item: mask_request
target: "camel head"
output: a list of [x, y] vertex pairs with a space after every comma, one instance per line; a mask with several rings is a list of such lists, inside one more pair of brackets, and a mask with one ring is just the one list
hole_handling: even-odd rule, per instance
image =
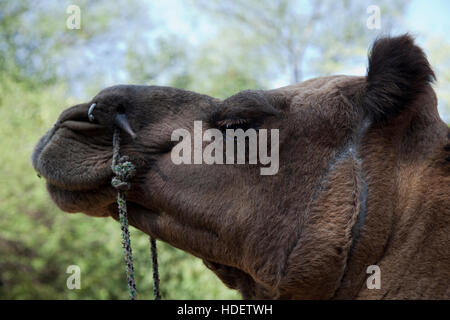
[[[33, 166], [46, 181], [48, 191], [52, 199], [63, 211], [84, 213], [91, 216], [117, 218], [116, 191], [111, 185], [112, 136], [115, 126], [120, 129], [121, 141], [120, 153], [127, 156], [137, 169], [127, 196], [130, 224], [150, 235], [197, 256], [230, 287], [240, 290], [245, 298], [339, 298], [378, 297], [379, 292], [373, 293], [366, 288], [366, 267], [380, 263], [386, 283], [396, 274], [398, 265], [415, 259], [406, 246], [409, 237], [396, 238], [399, 222], [407, 231], [420, 233], [423, 228], [416, 229], [415, 220], [403, 222], [405, 213], [420, 202], [410, 198], [420, 194], [422, 185], [432, 173], [429, 168], [447, 141], [447, 128], [437, 114], [435, 96], [430, 84], [434, 76], [424, 54], [409, 36], [381, 39], [374, 43], [369, 59], [368, 73], [366, 77], [336, 76], [317, 78], [279, 89], [243, 91], [223, 100], [171, 87], [122, 85], [104, 89], [90, 101], [76, 105], [62, 112], [54, 126], [39, 140], [32, 157]], [[222, 145], [225, 159], [226, 144], [244, 143], [244, 163], [210, 163], [203, 157], [213, 141]], [[254, 130], [257, 139], [240, 141], [228, 136], [227, 129]], [[255, 163], [249, 162], [250, 143], [256, 143], [256, 149], [266, 148], [271, 161], [263, 163], [258, 152]], [[406, 257], [396, 264], [383, 260], [393, 245]], [[267, 135], [266, 144], [258, 146], [263, 130]], [[204, 137], [208, 129], [215, 129], [216, 137]], [[222, 159], [219, 149], [215, 149], [215, 159]], [[229, 155], [236, 155], [237, 147]]]

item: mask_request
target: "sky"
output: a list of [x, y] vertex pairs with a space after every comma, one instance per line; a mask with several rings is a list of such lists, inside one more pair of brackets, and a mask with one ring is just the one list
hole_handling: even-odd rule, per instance
[[[418, 43], [423, 46], [428, 38], [434, 36], [439, 37], [449, 43], [450, 41], [450, 21], [449, 17], [450, 9], [450, 1], [444, 0], [413, 0], [411, 3], [406, 14], [405, 24], [407, 29], [417, 36]], [[450, 121], [450, 106], [444, 107], [443, 101], [439, 99], [439, 90], [438, 92], [438, 109], [441, 116], [448, 124]], [[442, 84], [442, 80], [438, 76], [437, 82]], [[450, 87], [447, 83], [446, 88]], [[436, 69], [436, 65], [432, 67]]]
[[[200, 45], [210, 38], [215, 36], [215, 31], [219, 29], [217, 21], [213, 21], [205, 15], [200, 13], [189, 4], [192, 0], [154, 0], [147, 2], [143, 0], [149, 11], [150, 20], [154, 28], [147, 31], [153, 38], [164, 33], [175, 34], [184, 38], [194, 45]], [[400, 19], [401, 29], [392, 31], [396, 34], [409, 32], [416, 36], [418, 44], [426, 49], [427, 42], [434, 37], [438, 37], [450, 44], [450, 20], [447, 16], [450, 12], [450, 0], [411, 0], [404, 15]], [[344, 66], [336, 73], [355, 75], [364, 75], [366, 71], [366, 56], [354, 61], [354, 66]], [[106, 74], [108, 76], [107, 85], [127, 82], [126, 73], [119, 73], [110, 68], [110, 63], [103, 61], [108, 65]], [[280, 75], [270, 86], [274, 88], [290, 84], [289, 75]], [[321, 74], [311, 74], [306, 71], [304, 75], [305, 80], [312, 77], [319, 76]], [[440, 111], [445, 120], [450, 121], [450, 114], [446, 114], [442, 107]], [[73, 63], [76, 70], [82, 70], [84, 66]], [[307, 6], [298, 10], [308, 10]], [[381, 21], [383, 21], [383, 12], [381, 12]], [[91, 59], [96, 63], [95, 55]], [[377, 0], [371, 2], [376, 5]], [[116, 59], [112, 55], [110, 59]], [[127, 49], [122, 47], [123, 51]]]
[[[430, 35], [435, 34], [446, 38], [450, 38], [449, 32], [450, 30], [450, 21], [449, 17], [450, 9], [450, 1], [446, 0], [410, 0], [408, 8], [404, 20], [405, 30], [418, 34], [419, 42], [425, 34]], [[182, 1], [176, 0], [166, 0], [162, 1], [155, 1], [152, 5], [150, 14], [157, 20], [164, 21], [169, 30], [174, 32], [183, 34], [194, 43], [198, 42], [212, 33], [214, 25], [203, 19], [198, 18], [193, 10]], [[188, 21], [194, 20], [194, 26]], [[372, 2], [376, 4], [376, 0]]]
[[[180, 35], [187, 39], [193, 44], [197, 44], [202, 42], [210, 37], [214, 36], [217, 24], [203, 15], [199, 14], [189, 5], [189, 1], [171, 0], [154, 1], [150, 7], [150, 15], [159, 25], [160, 32], [168, 31]], [[393, 33], [400, 33], [409, 32], [415, 36], [419, 45], [424, 46], [427, 41], [432, 37], [439, 37], [450, 42], [450, 20], [448, 16], [450, 12], [450, 1], [446, 0], [410, 0], [406, 13], [401, 19], [401, 29], [397, 30], [393, 30]], [[349, 72], [352, 74], [359, 75], [363, 75], [366, 69], [364, 65]], [[374, 0], [373, 4], [378, 3]]]
[[[147, 2], [143, 0], [144, 6], [148, 6], [150, 21], [152, 21], [154, 27], [147, 32], [155, 38], [164, 33], [175, 34], [187, 40], [194, 45], [203, 43], [211, 37], [215, 37], [215, 31], [218, 30], [218, 22], [203, 14], [194, 8], [190, 3], [196, 0], [155, 0]], [[394, 34], [408, 32], [413, 34], [416, 38], [419, 45], [424, 46], [433, 37], [439, 37], [450, 43], [450, 19], [447, 18], [450, 11], [450, 0], [410, 0], [405, 14], [400, 19], [401, 30], [392, 30]], [[359, 75], [365, 74], [366, 66], [360, 64], [362, 60], [356, 63], [354, 68], [346, 66], [340, 73]], [[281, 77], [274, 85], [279, 86], [288, 84], [289, 79]], [[299, 1], [299, 11], [309, 9], [302, 3], [308, 3], [308, 1]], [[305, 78], [318, 75], [305, 73]], [[381, 21], [383, 21], [383, 12], [381, 12]], [[371, 2], [376, 5], [377, 1]], [[112, 82], [118, 79], [111, 79]]]
[[414, 32], [428, 34], [436, 34], [448, 39], [450, 38], [449, 31], [450, 33], [450, 21], [449, 17], [450, 9], [450, 1], [446, 0], [413, 0], [411, 2], [406, 15], [406, 20], [405, 20], [407, 28]]
[[[450, 9], [450, 1], [446, 0], [410, 0], [405, 14], [401, 19], [401, 29], [397, 30], [393, 30], [393, 34], [408, 32], [415, 36], [418, 44], [424, 47], [431, 38], [438, 37], [445, 40], [446, 42], [450, 42], [450, 21], [449, 17]], [[185, 1], [173, 0], [166, 0], [162, 1], [156, 1], [152, 3], [150, 14], [155, 21], [164, 24], [167, 30], [177, 34], [182, 35], [192, 43], [196, 44], [200, 43], [214, 35], [215, 27], [214, 21], [210, 21], [203, 17], [196, 14], [195, 10], [188, 6]], [[357, 75], [364, 75], [366, 71], [366, 66], [359, 63], [353, 68], [342, 70], [342, 73]], [[283, 86], [289, 84], [287, 78], [279, 77], [281, 78], [274, 83], [274, 87]], [[450, 115], [441, 107], [442, 103], [440, 103], [440, 112], [444, 119], [450, 121]], [[383, 19], [382, 13], [381, 11], [381, 19]], [[372, 2], [376, 5], [377, 1]]]

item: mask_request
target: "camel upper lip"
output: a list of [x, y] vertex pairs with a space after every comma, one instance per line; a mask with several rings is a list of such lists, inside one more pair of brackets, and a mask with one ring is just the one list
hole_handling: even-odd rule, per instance
[[64, 127], [74, 131], [82, 131], [97, 130], [104, 129], [105, 127], [99, 124], [84, 121], [70, 120], [66, 120], [58, 125], [60, 128]]
[[63, 111], [60, 115], [56, 123], [56, 124], [60, 124], [68, 120], [75, 120], [89, 122], [88, 113], [89, 108], [89, 104], [80, 104], [69, 108]]
[[59, 117], [55, 124], [55, 128], [66, 128], [72, 131], [76, 132], [98, 130], [105, 129], [106, 127], [98, 123], [90, 122], [88, 115], [88, 109], [89, 103], [82, 104], [76, 105], [63, 111]]

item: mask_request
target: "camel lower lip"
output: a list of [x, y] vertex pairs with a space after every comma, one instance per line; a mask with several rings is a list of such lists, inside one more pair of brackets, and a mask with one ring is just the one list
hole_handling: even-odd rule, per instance
[[89, 215], [99, 215], [95, 213], [101, 209], [106, 207], [115, 201], [115, 190], [109, 185], [102, 185], [95, 188], [83, 190], [69, 190], [63, 187], [60, 187], [47, 181], [47, 189], [53, 201], [64, 211], [71, 213], [89, 211]]
[[113, 189], [112, 188], [109, 184], [99, 185], [98, 187], [84, 188], [68, 188], [68, 187], [57, 184], [54, 183], [48, 180], [47, 181], [47, 187], [52, 190], [65, 193], [76, 194], [86, 193], [97, 192], [100, 190], [104, 190], [109, 188]]
[[39, 172], [38, 173], [39, 177], [45, 179], [48, 185], [68, 192], [86, 192], [96, 190], [102, 187], [104, 188], [105, 187], [109, 186], [108, 180], [106, 178], [105, 181], [101, 182], [98, 183], [98, 186], [86, 183], [86, 184], [75, 183], [69, 184], [66, 182], [60, 182], [49, 177]]

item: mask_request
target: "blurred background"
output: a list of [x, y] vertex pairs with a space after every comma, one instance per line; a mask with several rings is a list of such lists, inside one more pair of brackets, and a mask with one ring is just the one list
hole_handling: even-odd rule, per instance
[[[74, 104], [88, 100], [104, 87], [121, 83], [169, 85], [223, 98], [245, 89], [267, 89], [283, 86], [317, 76], [336, 74], [364, 75], [367, 64], [367, 49], [376, 36], [411, 32], [428, 55], [438, 78], [435, 88], [438, 94], [440, 115], [445, 121], [450, 122], [450, 40], [449, 1], [361, 0], [324, 1], [252, 0], [186, 0], [52, 1], [0, 0], [0, 299], [128, 299], [119, 224], [111, 219], [93, 218], [78, 214], [69, 215], [59, 211], [46, 194], [44, 180], [38, 178], [31, 166], [30, 157], [35, 144], [43, 133], [53, 125], [62, 110]], [[239, 294], [226, 288], [198, 259], [159, 242], [159, 252], [162, 296], [166, 299], [239, 299]], [[141, 299], [152, 299], [152, 281], [148, 237], [133, 229], [132, 236], [138, 292]], [[81, 269], [81, 289], [69, 290], [66, 285], [68, 265], [78, 265]], [[79, 6], [80, 28], [72, 29], [74, 22], [70, 5]], [[371, 4], [379, 9], [379, 26], [373, 19], [377, 14]]]

